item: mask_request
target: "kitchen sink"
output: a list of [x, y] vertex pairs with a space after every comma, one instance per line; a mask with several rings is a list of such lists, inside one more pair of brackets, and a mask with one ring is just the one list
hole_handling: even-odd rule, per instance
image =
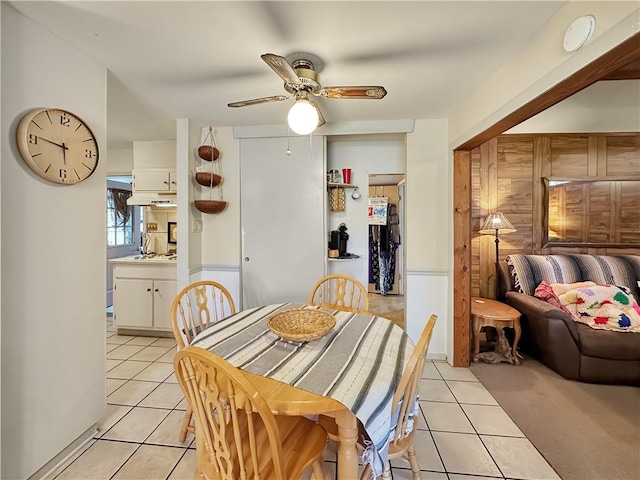
[[146, 259], [167, 260], [176, 260], [177, 258], [177, 254], [164, 254], [151, 253], [147, 254], [142, 254], [134, 257], [134, 259]]

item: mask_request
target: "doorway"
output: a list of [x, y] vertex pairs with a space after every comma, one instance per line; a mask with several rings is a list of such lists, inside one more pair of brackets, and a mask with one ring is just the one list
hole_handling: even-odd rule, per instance
[[599, 80], [605, 79], [610, 75], [616, 75], [616, 70], [620, 70], [640, 57], [640, 34], [637, 33], [624, 41], [525, 104], [497, 121], [471, 139], [453, 149], [453, 242], [453, 293], [455, 300], [453, 304], [453, 367], [467, 367], [470, 363], [470, 336], [469, 332], [471, 287], [471, 202], [471, 150]]
[[404, 208], [405, 173], [389, 173], [385, 174], [375, 173], [369, 175], [369, 195], [368, 226], [369, 232], [368, 273], [369, 310], [389, 318], [404, 328], [405, 312], [404, 284], [405, 278], [405, 250], [403, 242], [405, 235]]
[[118, 213], [118, 192], [126, 191], [131, 192], [132, 188], [132, 176], [108, 176], [107, 181], [107, 210], [106, 215], [107, 219], [107, 236], [106, 240], [107, 276], [106, 307], [108, 313], [113, 305], [113, 267], [110, 261], [111, 259], [134, 255], [139, 252], [141, 234], [142, 216], [142, 206], [128, 206], [126, 214]]

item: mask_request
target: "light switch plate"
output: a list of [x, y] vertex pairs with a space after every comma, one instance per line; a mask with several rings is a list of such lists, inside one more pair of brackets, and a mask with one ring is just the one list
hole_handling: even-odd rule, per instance
[[202, 231], [202, 221], [200, 220], [193, 220], [192, 223], [192, 232], [195, 233], [201, 233]]
[[158, 229], [158, 224], [155, 222], [147, 222], [146, 227], [147, 227], [147, 231], [157, 231]]

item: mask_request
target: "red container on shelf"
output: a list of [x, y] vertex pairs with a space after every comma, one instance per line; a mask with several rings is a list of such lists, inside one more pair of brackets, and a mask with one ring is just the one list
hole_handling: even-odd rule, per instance
[[343, 179], [343, 183], [348, 184], [352, 183], [351, 182], [351, 169], [349, 168], [344, 168], [343, 170], [342, 168]]

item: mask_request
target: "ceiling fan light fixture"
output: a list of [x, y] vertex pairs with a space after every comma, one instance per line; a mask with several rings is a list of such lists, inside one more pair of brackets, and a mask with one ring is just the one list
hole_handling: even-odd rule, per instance
[[299, 135], [306, 135], [312, 133], [318, 125], [319, 117], [317, 109], [306, 99], [298, 99], [289, 110], [287, 119], [290, 129]]

